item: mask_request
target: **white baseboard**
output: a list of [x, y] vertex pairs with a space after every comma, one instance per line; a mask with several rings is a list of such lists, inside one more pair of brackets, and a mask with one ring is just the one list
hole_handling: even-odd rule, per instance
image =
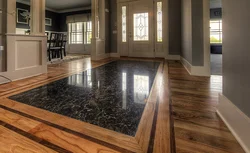
[[34, 74], [25, 76], [20, 78], [14, 77], [12, 76], [10, 72], [3, 72], [5, 73], [0, 73], [0, 75], [2, 75], [8, 78], [7, 80], [6, 78], [0, 77], [0, 86], [1, 84], [10, 83], [10, 82], [8, 79], [11, 79], [9, 80], [14, 81], [23, 80], [24, 79], [33, 77], [38, 76], [42, 74], [44, 73], [42, 73]]
[[238, 108], [227, 98], [224, 95], [220, 94], [219, 97], [219, 104], [217, 110], [218, 115], [219, 115], [230, 130], [242, 147], [245, 151], [246, 153], [250, 153], [250, 118], [246, 115]]
[[4, 78], [0, 77], [0, 85], [3, 84], [11, 82], [10, 81]]
[[91, 60], [97, 61], [95, 60], [100, 60], [105, 59], [110, 57], [110, 54], [108, 53], [104, 53], [106, 54], [100, 54], [93, 58], [92, 56]]
[[169, 55], [165, 58], [168, 60], [180, 60], [181, 59], [180, 55]]
[[110, 57], [113, 57], [120, 58], [120, 54], [118, 53], [110, 53]]
[[164, 52], [155, 52], [155, 57], [158, 58], [165, 58], [166, 57], [166, 53]]
[[191, 66], [193, 65], [189, 63], [185, 58], [181, 57], [179, 58], [181, 58], [181, 62], [186, 69], [189, 73], [190, 75], [199, 76], [210, 76], [210, 74], [206, 67], [204, 66]]
[[180, 57], [181, 62], [190, 75], [192, 75], [191, 70], [192, 70], [192, 66], [187, 60], [182, 57]]

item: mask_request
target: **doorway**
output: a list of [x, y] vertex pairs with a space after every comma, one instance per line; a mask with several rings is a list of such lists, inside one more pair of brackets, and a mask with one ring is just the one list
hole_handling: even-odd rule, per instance
[[211, 75], [217, 75], [221, 76], [222, 74], [222, 60], [223, 56], [222, 51], [222, 41], [223, 37], [222, 20], [222, 4], [221, 0], [210, 0], [210, 46], [211, 50], [210, 55], [211, 61], [210, 66], [211, 64]]
[[165, 57], [165, 52], [163, 42], [164, 38], [163, 25], [164, 23], [163, 18], [164, 14], [163, 9], [163, 1], [141, 0], [135, 1], [123, 1], [118, 4], [118, 51], [120, 54], [120, 56], [137, 57], [145, 57], [149, 58], [160, 57]]

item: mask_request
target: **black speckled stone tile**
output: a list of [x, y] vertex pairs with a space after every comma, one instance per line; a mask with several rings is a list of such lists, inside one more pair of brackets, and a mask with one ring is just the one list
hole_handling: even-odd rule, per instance
[[148, 97], [160, 63], [156, 62], [126, 61], [120, 60], [77, 74], [71, 76], [34, 89], [20, 94], [9, 97], [10, 99], [36, 107], [66, 116], [92, 124], [131, 136], [135, 136], [139, 124], [145, 105], [145, 101]]

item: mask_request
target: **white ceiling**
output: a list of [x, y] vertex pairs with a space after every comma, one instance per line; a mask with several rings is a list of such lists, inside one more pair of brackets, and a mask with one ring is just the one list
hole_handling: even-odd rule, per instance
[[221, 8], [222, 7], [222, 3], [221, 0], [210, 0], [210, 8]]
[[[48, 8], [55, 11], [59, 11], [57, 12], [73, 9], [75, 9], [89, 7], [91, 6], [91, 0], [46, 0], [46, 8]], [[17, 2], [25, 3], [26, 4], [30, 2], [30, 0], [17, 0]]]

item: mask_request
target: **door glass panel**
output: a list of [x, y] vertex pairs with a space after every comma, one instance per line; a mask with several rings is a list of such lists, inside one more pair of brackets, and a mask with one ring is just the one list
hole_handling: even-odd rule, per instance
[[157, 2], [157, 42], [162, 42], [162, 38], [163, 34], [161, 33], [163, 33], [162, 26], [162, 2]]
[[122, 42], [127, 42], [127, 23], [126, 20], [127, 22], [126, 11], [126, 6], [123, 6], [122, 9]]
[[134, 14], [134, 41], [148, 41], [149, 39], [149, 18], [148, 13], [136, 13], [138, 14]]

